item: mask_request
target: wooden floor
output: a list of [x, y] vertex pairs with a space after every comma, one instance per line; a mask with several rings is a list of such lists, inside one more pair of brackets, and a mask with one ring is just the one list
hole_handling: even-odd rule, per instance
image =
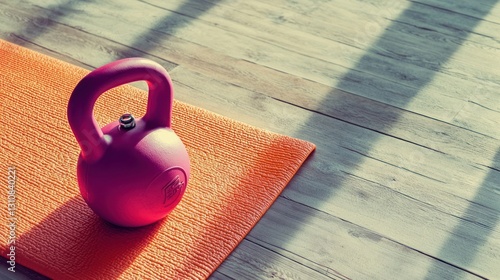
[[268, 212], [239, 246], [210, 278], [220, 279], [500, 279], [500, 4], [495, 0], [458, 1], [454, 0], [204, 0], [79, 1], [75, 0], [0, 0], [0, 38], [10, 41], [74, 64], [91, 69], [120, 58], [138, 56], [150, 58], [167, 67], [174, 81], [177, 99], [259, 127], [314, 142], [317, 149]]

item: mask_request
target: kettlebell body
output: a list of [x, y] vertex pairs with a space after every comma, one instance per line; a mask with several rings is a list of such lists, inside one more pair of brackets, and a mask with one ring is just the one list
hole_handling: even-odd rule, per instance
[[[172, 211], [181, 200], [189, 180], [190, 168], [189, 156], [181, 140], [170, 127], [173, 98], [173, 90], [172, 83], [166, 71], [158, 64], [148, 60], [139, 58], [130, 58], [116, 61], [94, 70], [80, 81], [71, 95], [68, 106], [68, 122], [81, 148], [77, 166], [77, 176], [80, 193], [90, 208], [103, 219], [120, 226], [133, 227], [148, 225], [162, 219]], [[145, 80], [149, 87], [148, 105], [146, 113], [142, 118], [134, 119], [132, 115], [125, 114], [120, 119], [100, 129], [93, 116], [93, 109], [95, 102], [100, 95], [113, 87], [139, 80]]]

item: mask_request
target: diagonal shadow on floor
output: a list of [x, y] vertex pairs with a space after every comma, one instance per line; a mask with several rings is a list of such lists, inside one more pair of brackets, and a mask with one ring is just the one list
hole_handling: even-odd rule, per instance
[[[23, 46], [35, 45], [42, 48], [45, 48], [33, 42], [39, 37], [45, 33], [50, 32], [51, 28], [59, 21], [68, 15], [68, 14], [78, 12], [77, 6], [83, 3], [92, 3], [94, 0], [84, 0], [80, 1], [66, 0], [57, 4], [44, 7], [36, 5], [31, 5], [28, 10], [20, 8], [15, 2], [11, 2], [8, 6], [4, 7], [6, 14], [11, 15], [10, 9], [19, 10], [29, 13], [29, 15], [25, 18], [21, 18], [15, 12], [14, 15], [17, 20], [21, 21], [25, 24], [19, 26], [15, 31], [8, 35], [7, 39], [13, 43]], [[33, 11], [39, 11], [34, 14]], [[33, 6], [34, 10], [30, 10]], [[2, 3], [1, 5], [6, 5]]]
[[[56, 5], [52, 5], [47, 7], [43, 7], [37, 6], [37, 7], [42, 9], [43, 13], [38, 14], [31, 14], [29, 18], [27, 18], [26, 24], [20, 27], [16, 32], [11, 35], [18, 39], [15, 43], [23, 46], [30, 43], [25, 38], [32, 41], [46, 32], [49, 32], [51, 27], [59, 20], [63, 18], [77, 6], [79, 2], [92, 2], [92, 0], [75, 1], [71, 0], [66, 0]], [[15, 3], [10, 3], [11, 7], [16, 7]]]
[[[499, 196], [500, 192], [500, 170], [490, 167], [490, 171], [479, 187], [474, 197], [469, 203], [469, 205], [460, 218], [458, 224], [452, 229], [449, 237], [444, 243], [439, 252], [437, 258], [453, 265], [458, 264], [461, 266], [466, 267], [474, 273], [475, 268], [482, 265], [474, 264], [476, 254], [478, 249], [486, 245], [489, 237], [492, 234], [500, 220], [499, 212], [500, 208]], [[432, 279], [431, 275], [437, 274], [440, 269], [438, 266], [434, 266], [429, 270], [428, 279]], [[500, 148], [492, 161], [493, 162], [500, 162]], [[500, 275], [500, 267], [497, 266], [497, 272], [491, 271], [491, 275]], [[491, 248], [492, 255], [495, 249]]]
[[[496, 0], [482, 0], [476, 4], [481, 6], [479, 16], [474, 17], [428, 6], [424, 7], [418, 2], [412, 2], [392, 23], [372, 45], [358, 62], [339, 81], [331, 92], [322, 99], [319, 106], [310, 110], [319, 113], [313, 115], [305, 125], [306, 128], [293, 134], [297, 137], [313, 141], [318, 138], [308, 136], [313, 131], [322, 131], [320, 125], [325, 123], [325, 117], [332, 117], [341, 121], [369, 129], [375, 133], [366, 133], [362, 139], [341, 139], [335, 136], [324, 135], [325, 142], [319, 143], [316, 153], [305, 165], [323, 166], [327, 174], [309, 174], [299, 171], [300, 176], [296, 176], [283, 194], [287, 199], [295, 200], [318, 209], [343, 188], [356, 188], [356, 186], [347, 185], [345, 173], [343, 178], [331, 179], [334, 183], [327, 191], [324, 186], [313, 186], [320, 176], [336, 176], [329, 171], [339, 168], [335, 161], [340, 160], [348, 163], [343, 163], [342, 172], [351, 173], [355, 171], [369, 153], [382, 137], [391, 136], [386, 133], [400, 118], [396, 110], [385, 111], [386, 104], [375, 108], [365, 106], [374, 102], [356, 102], [364, 99], [357, 97], [346, 101], [338, 93], [338, 89], [354, 94], [361, 90], [370, 95], [365, 98], [379, 100], [382, 95], [387, 99], [382, 101], [404, 109], [434, 78], [437, 71], [457, 52], [468, 37], [496, 3]], [[400, 80], [418, 78], [413, 87], [408, 86], [406, 92], [397, 92], [390, 88], [390, 84], [384, 78], [374, 78], [371, 88], [361, 88], [360, 84], [366, 75], [360, 75], [361, 72], [369, 72], [378, 74], [389, 69], [373, 69], [381, 49], [387, 48], [392, 40], [398, 37], [398, 29], [403, 25], [416, 26], [424, 31], [426, 27], [419, 27], [420, 22], [416, 20], [416, 10], [427, 10], [429, 14], [417, 15], [431, 17], [439, 24], [450, 27], [450, 34], [445, 35], [453, 37], [453, 41], [429, 42], [439, 50], [439, 57], [423, 52], [419, 53], [418, 61], [429, 60], [435, 62], [436, 68], [421, 73], [414, 78], [404, 67], [407, 63], [395, 63], [396, 67], [389, 70], [401, 76]], [[433, 264], [442, 263], [458, 268], [458, 274], [472, 262], [483, 241], [476, 241], [463, 245], [461, 250], [457, 247], [453, 248], [453, 244], [457, 239], [451, 238], [443, 247], [438, 260], [432, 260]], [[279, 247], [288, 248], [287, 243], [293, 239], [296, 233], [301, 231], [300, 227], [316, 217], [304, 215], [287, 229], [287, 238], [283, 235], [272, 241]], [[474, 232], [474, 239], [485, 240], [498, 222], [498, 209], [484, 221], [486, 228]], [[335, 150], [347, 145], [338, 141], [355, 142], [357, 149], [348, 160], [338, 159]], [[484, 227], [473, 221], [464, 219], [450, 235], [460, 235], [467, 229]], [[311, 201], [296, 194], [313, 190], [321, 190], [321, 197]], [[491, 186], [495, 172], [493, 170], [487, 180], [490, 187], [478, 191], [478, 198], [491, 191]], [[445, 272], [432, 268], [428, 274], [429, 278], [436, 279], [443, 277]], [[370, 119], [370, 115], [357, 115], [358, 112], [375, 114], [385, 119], [383, 125], [376, 123], [379, 118]], [[482, 198], [477, 201], [472, 201], [466, 216], [480, 208], [474, 207], [475, 203], [482, 203]], [[263, 235], [266, 231], [265, 225], [258, 224], [253, 231]], [[340, 125], [324, 129], [325, 133], [343, 129]], [[452, 30], [453, 26], [460, 26], [461, 32], [457, 33]], [[460, 259], [453, 255], [458, 253], [462, 254]], [[428, 29], [427, 32], [433, 35], [435, 31]], [[409, 47], [408, 52], [412, 52], [414, 46]], [[499, 163], [498, 154], [494, 161]], [[410, 139], [400, 139], [411, 143]], [[456, 21], [449, 22], [450, 17]], [[308, 128], [317, 126], [314, 130]], [[293, 101], [282, 100], [288, 103]], [[329, 155], [320, 155], [325, 152]], [[338, 146], [334, 150], [332, 146]]]
[[154, 26], [149, 27], [147, 31], [139, 36], [128, 46], [139, 49], [144, 52], [148, 52], [156, 45], [147, 42], [153, 37], [156, 42], [160, 41], [167, 42], [170, 36], [174, 36], [177, 31], [189, 25], [191, 22], [207, 12], [216, 5], [217, 1], [209, 2], [190, 0], [185, 1], [177, 8], [173, 10], [168, 9], [156, 4], [151, 3], [146, 0], [139, 0], [139, 2], [167, 11], [167, 15], [158, 20]]

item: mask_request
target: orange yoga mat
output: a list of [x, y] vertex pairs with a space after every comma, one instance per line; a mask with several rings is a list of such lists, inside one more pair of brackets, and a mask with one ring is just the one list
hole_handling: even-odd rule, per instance
[[[76, 84], [88, 71], [8, 42], [0, 41], [1, 148], [0, 156], [3, 191], [1, 197], [1, 225], [9, 224], [11, 216], [15, 218], [15, 261], [51, 278], [62, 279], [205, 279], [215, 270], [246, 235], [271, 205], [315, 147], [308, 142], [264, 131], [187, 104], [175, 101], [173, 115], [173, 128], [186, 145], [192, 162], [191, 178], [183, 200], [167, 218], [153, 225], [134, 229], [119, 228], [104, 222], [89, 209], [79, 194], [76, 178], [76, 165], [79, 148], [67, 123], [66, 110], [69, 97]], [[125, 112], [132, 112], [142, 116], [146, 107], [147, 93], [130, 86], [122, 86], [106, 93], [99, 99], [93, 114], [101, 125], [111, 122]], [[10, 230], [3, 225], [0, 235], [2, 242], [2, 255], [5, 259], [10, 250], [8, 243]], [[8, 198], [6, 185], [14, 184], [15, 197], [9, 197], [16, 208], [13, 213], [8, 213]], [[12, 175], [8, 182], [9, 167]]]

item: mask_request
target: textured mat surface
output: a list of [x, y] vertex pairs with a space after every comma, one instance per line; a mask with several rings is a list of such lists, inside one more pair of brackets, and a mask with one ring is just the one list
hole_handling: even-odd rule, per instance
[[[15, 218], [15, 261], [50, 277], [59, 279], [200, 279], [208, 277], [233, 250], [270, 206], [314, 148], [311, 143], [264, 131], [180, 102], [174, 103], [173, 128], [186, 145], [192, 162], [191, 178], [185, 196], [177, 208], [164, 220], [151, 226], [135, 229], [123, 229], [106, 224], [88, 208], [79, 194], [76, 179], [76, 164], [79, 148], [66, 121], [66, 108], [70, 94], [76, 84], [88, 71], [9, 43], [0, 40], [1, 149], [0, 154], [2, 184], [6, 187], [9, 167], [15, 167]], [[145, 112], [147, 93], [129, 86], [122, 86], [106, 93], [100, 97], [93, 113], [101, 126], [114, 120], [124, 112], [131, 112], [140, 116]], [[0, 232], [3, 257], [10, 251], [7, 243], [9, 232], [5, 227]], [[0, 216], [2, 225], [8, 224], [10, 216], [5, 206]], [[7, 192], [3, 192], [3, 205], [7, 205]]]

